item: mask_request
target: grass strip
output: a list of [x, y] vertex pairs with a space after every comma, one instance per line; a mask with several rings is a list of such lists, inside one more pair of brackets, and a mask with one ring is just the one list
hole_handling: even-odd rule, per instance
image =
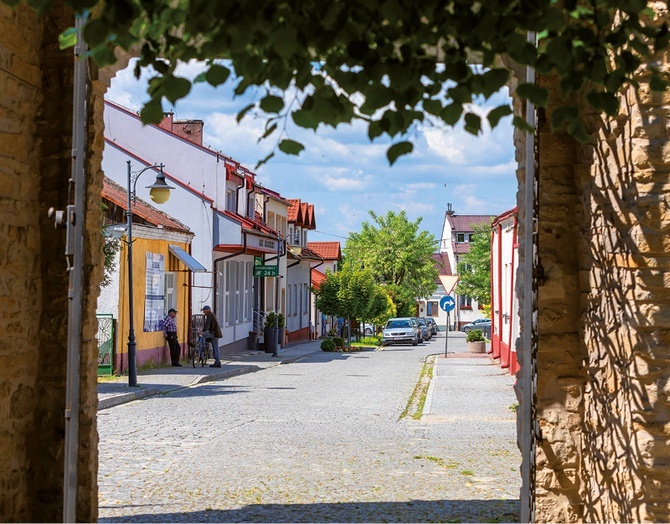
[[426, 359], [421, 371], [419, 378], [404, 410], [400, 415], [399, 420], [409, 416], [415, 420], [420, 420], [421, 418], [426, 399], [427, 393], [433, 374], [433, 367], [435, 355], [429, 355]]

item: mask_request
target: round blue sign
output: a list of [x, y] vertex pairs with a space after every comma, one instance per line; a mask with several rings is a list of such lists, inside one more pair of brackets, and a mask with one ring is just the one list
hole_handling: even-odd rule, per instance
[[439, 302], [440, 308], [444, 311], [448, 312], [452, 311], [455, 307], [455, 302], [454, 298], [448, 295], [443, 297], [442, 297]]

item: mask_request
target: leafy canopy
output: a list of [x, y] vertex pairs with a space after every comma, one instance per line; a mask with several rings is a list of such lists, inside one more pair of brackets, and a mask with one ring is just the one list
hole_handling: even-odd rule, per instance
[[462, 255], [457, 265], [457, 272], [459, 280], [456, 290], [458, 294], [473, 298], [481, 305], [490, 304], [491, 278], [490, 266], [491, 254], [491, 227], [486, 225], [473, 225], [474, 233], [471, 237], [469, 252]]
[[403, 316], [413, 314], [417, 298], [430, 296], [435, 289], [438, 271], [435, 267], [433, 256], [437, 241], [432, 234], [420, 229], [421, 217], [413, 222], [408, 219], [405, 212], [396, 213], [389, 211], [386, 215], [380, 216], [369, 210], [374, 223], [364, 222], [360, 233], [350, 233], [344, 248], [346, 266], [363, 267], [371, 272], [376, 281], [383, 283], [396, 308], [397, 314]]
[[[150, 66], [155, 73], [148, 86], [149, 100], [140, 113], [144, 122], [159, 122], [163, 115], [163, 100], [174, 103], [189, 94], [191, 82], [174, 74], [177, 63], [195, 60], [207, 61], [208, 69], [194, 81], [217, 85], [235, 81], [237, 95], [259, 85], [265, 94], [255, 107], [267, 113], [266, 137], [275, 133], [280, 151], [298, 155], [304, 146], [286, 136], [286, 126], [277, 124], [290, 118], [299, 126], [312, 129], [360, 120], [366, 123], [370, 140], [384, 134], [395, 140], [386, 153], [391, 164], [414, 148], [406, 135], [425, 119], [453, 125], [462, 120], [466, 130], [476, 135], [482, 129], [482, 118], [469, 109], [471, 102], [494, 95], [509, 80], [510, 72], [500, 59], [506, 55], [518, 64], [531, 67], [541, 74], [557, 73], [563, 94], [577, 93], [596, 111], [614, 115], [618, 107], [617, 93], [624, 84], [635, 84], [635, 74], [644, 66], [650, 73], [651, 89], [665, 90], [668, 77], [655, 68], [649, 57], [667, 47], [670, 36], [667, 24], [642, 0], [592, 0], [588, 2], [545, 0], [423, 0], [416, 2], [397, 0], [295, 0], [287, 3], [275, 0], [231, 1], [191, 0], [62, 0], [77, 11], [92, 13], [82, 33], [99, 65], [114, 64], [116, 46], [140, 55], [134, 73]], [[552, 118], [554, 128], [566, 124], [569, 132], [583, 140], [587, 140], [577, 106], [562, 105]], [[520, 83], [517, 94], [541, 107], [547, 105], [549, 92], [538, 85]], [[489, 111], [485, 118], [492, 127], [513, 110], [505, 103]], [[72, 46], [77, 36], [72, 28], [61, 35], [61, 46]], [[47, 12], [52, 0], [27, 0], [38, 12]], [[527, 32], [538, 34], [539, 44], [527, 41]], [[525, 127], [522, 117], [514, 116], [514, 126]], [[238, 120], [254, 108], [253, 104], [240, 112]], [[12, 7], [20, 0], [1, 0]]]

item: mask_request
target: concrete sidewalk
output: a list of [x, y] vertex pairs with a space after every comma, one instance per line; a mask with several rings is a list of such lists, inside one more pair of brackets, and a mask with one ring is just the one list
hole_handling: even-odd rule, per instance
[[164, 393], [210, 381], [223, 379], [297, 361], [306, 356], [320, 351], [321, 340], [315, 340], [278, 349], [279, 357], [272, 357], [272, 354], [261, 351], [252, 351], [231, 355], [222, 355], [220, 368], [202, 367], [198, 364], [194, 369], [190, 363], [182, 363], [182, 367], [174, 367], [170, 366], [139, 370], [137, 374], [138, 387], [129, 388], [127, 375], [107, 378], [98, 377], [98, 411], [149, 396]]

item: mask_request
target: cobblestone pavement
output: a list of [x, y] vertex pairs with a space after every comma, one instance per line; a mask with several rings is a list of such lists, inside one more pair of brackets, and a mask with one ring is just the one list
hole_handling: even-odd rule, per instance
[[[400, 419], [427, 356], [442, 352], [444, 338], [416, 347], [388, 347], [384, 351], [351, 353], [317, 353], [290, 364], [200, 385], [99, 411], [100, 454], [99, 497], [100, 522], [502, 522], [518, 520], [519, 454], [515, 444], [515, 414], [508, 408], [514, 403], [513, 380], [487, 356], [471, 359], [438, 356], [426, 414], [420, 420]], [[449, 350], [466, 347], [463, 339], [449, 339]]]

